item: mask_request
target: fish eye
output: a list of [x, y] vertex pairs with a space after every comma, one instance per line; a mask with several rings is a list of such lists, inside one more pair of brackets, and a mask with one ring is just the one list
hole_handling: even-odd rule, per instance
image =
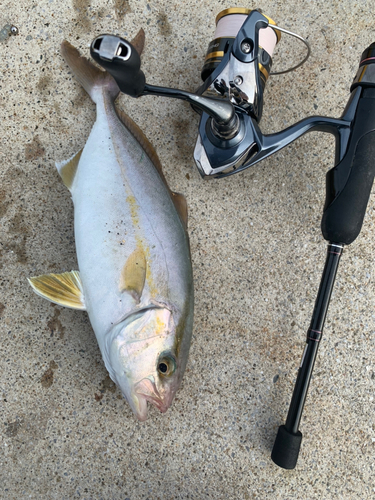
[[159, 371], [164, 374], [168, 371], [168, 365], [166, 363], [162, 362], [160, 362], [158, 367]]
[[172, 355], [168, 354], [162, 354], [159, 359], [157, 365], [157, 369], [160, 374], [164, 376], [169, 376], [173, 374], [176, 368], [176, 363], [175, 359]]

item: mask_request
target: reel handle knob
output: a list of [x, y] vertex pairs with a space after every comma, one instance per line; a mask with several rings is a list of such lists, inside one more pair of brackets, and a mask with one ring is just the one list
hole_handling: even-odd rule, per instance
[[145, 87], [146, 82], [144, 73], [140, 70], [141, 62], [139, 54], [132, 44], [124, 39], [117, 36], [104, 34], [99, 36], [93, 40], [90, 49], [91, 56], [95, 61], [113, 76], [122, 92], [133, 97], [138, 97], [142, 95]]

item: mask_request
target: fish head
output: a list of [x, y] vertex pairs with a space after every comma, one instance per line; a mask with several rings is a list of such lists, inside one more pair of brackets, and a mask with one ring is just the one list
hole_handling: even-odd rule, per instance
[[113, 379], [119, 387], [139, 420], [143, 421], [147, 419], [148, 403], [152, 404], [163, 413], [168, 410], [180, 385], [187, 361], [190, 336], [188, 332], [189, 342], [184, 339], [185, 330], [189, 331], [184, 322], [183, 327], [174, 321], [174, 316], [171, 310], [165, 307], [150, 307], [133, 314], [124, 321], [115, 327], [108, 349], [109, 366], [107, 366]]

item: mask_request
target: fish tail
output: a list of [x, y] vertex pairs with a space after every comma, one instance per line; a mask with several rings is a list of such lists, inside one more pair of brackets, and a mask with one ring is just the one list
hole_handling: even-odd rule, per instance
[[76, 48], [67, 41], [65, 39], [61, 45], [61, 52], [65, 60], [79, 81], [95, 103], [102, 95], [102, 91], [105, 90], [114, 101], [120, 92], [119, 88], [113, 77], [107, 72], [100, 69], [83, 56], [80, 53]]

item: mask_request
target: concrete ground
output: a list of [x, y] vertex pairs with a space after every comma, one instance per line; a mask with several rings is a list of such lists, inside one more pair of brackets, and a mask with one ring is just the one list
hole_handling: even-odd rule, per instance
[[[143, 26], [147, 41], [142, 64], [149, 83], [195, 90], [200, 84], [200, 72], [208, 44], [213, 37], [216, 14], [234, 4], [220, 0], [183, 2], [119, 0], [26, 1], [2, 0], [0, 8], [0, 30], [7, 24], [18, 26], [19, 36], [0, 35], [0, 95], [1, 130], [0, 153], [0, 444], [0, 498], [5, 499], [238, 499], [374, 499], [375, 419], [374, 415], [375, 359], [375, 267], [372, 250], [375, 242], [375, 196], [370, 199], [362, 233], [343, 255], [301, 427], [304, 437], [298, 465], [292, 472], [275, 467], [269, 456], [278, 427], [285, 420], [325, 257], [326, 246], [319, 228], [325, 193], [325, 174], [333, 165], [334, 139], [321, 133], [311, 133], [254, 168], [225, 180], [202, 181], [192, 160], [199, 118], [186, 103], [149, 97], [134, 100], [122, 95], [118, 103], [140, 126], [157, 149], [171, 188], [186, 194], [189, 207], [189, 224], [196, 293], [195, 325], [188, 366], [182, 386], [170, 410], [164, 416], [152, 407], [148, 421], [139, 424], [107, 375], [87, 314], [54, 306], [35, 295], [25, 281], [28, 276], [76, 269], [72, 202], [54, 167], [54, 162], [69, 157], [83, 146], [95, 119], [95, 107], [68, 70], [58, 51], [64, 37], [88, 54], [89, 43], [99, 33], [117, 33], [130, 38]], [[375, 39], [375, 19], [372, 1], [267, 1], [257, 5], [280, 25], [310, 39], [312, 58], [298, 71], [269, 79], [265, 96], [262, 130], [268, 134], [312, 114], [341, 116], [362, 51]], [[303, 46], [284, 35], [274, 58], [274, 70], [287, 67], [303, 54]]]

